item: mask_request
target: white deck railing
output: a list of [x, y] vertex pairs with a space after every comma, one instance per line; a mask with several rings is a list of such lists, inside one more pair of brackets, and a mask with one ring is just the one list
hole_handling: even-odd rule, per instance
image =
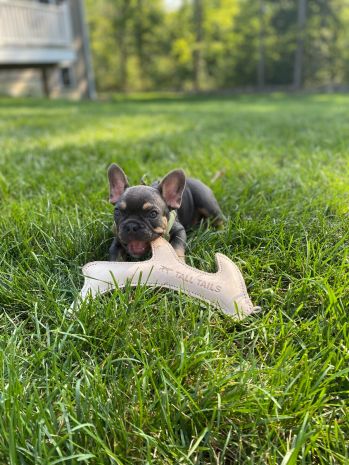
[[60, 5], [33, 3], [16, 0], [0, 0], [0, 47], [7, 46], [34, 47], [69, 47], [71, 44], [71, 26], [67, 2]]

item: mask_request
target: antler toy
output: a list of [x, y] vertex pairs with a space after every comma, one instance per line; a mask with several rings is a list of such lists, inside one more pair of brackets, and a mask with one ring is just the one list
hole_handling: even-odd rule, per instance
[[225, 255], [217, 253], [215, 258], [218, 269], [217, 273], [208, 273], [189, 266], [181, 261], [170, 244], [164, 238], [159, 238], [152, 242], [152, 256], [149, 260], [140, 262], [117, 262], [97, 261], [86, 264], [82, 270], [85, 280], [84, 285], [80, 293], [80, 301], [84, 299], [89, 295], [93, 297], [110, 291], [116, 287], [124, 287], [128, 281], [132, 286], [136, 286], [140, 283], [152, 287], [163, 287], [181, 291], [211, 304], [236, 318], [241, 319], [255, 311], [257, 307], [253, 307], [242, 276], [237, 266]]

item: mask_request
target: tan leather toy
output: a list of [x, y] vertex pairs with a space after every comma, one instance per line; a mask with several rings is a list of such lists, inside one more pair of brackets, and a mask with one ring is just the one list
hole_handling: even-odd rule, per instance
[[201, 300], [207, 302], [239, 320], [256, 311], [259, 307], [254, 307], [248, 295], [244, 280], [237, 266], [225, 255], [217, 253], [215, 258], [218, 269], [217, 273], [210, 273], [199, 270], [186, 264], [178, 257], [170, 244], [164, 239], [160, 237], [151, 243], [152, 251], [152, 256], [149, 260], [138, 262], [117, 262], [97, 261], [86, 264], [82, 269], [85, 280], [84, 285], [80, 293], [80, 299], [72, 305], [72, 309], [89, 295], [94, 297], [112, 290], [117, 286], [121, 288], [128, 282], [133, 286], [140, 284], [152, 287], [163, 287], [182, 291]]

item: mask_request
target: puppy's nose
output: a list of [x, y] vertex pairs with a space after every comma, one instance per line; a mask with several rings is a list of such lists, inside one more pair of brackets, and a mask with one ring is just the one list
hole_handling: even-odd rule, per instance
[[126, 231], [129, 233], [137, 232], [141, 227], [138, 223], [134, 222], [128, 222], [126, 226]]

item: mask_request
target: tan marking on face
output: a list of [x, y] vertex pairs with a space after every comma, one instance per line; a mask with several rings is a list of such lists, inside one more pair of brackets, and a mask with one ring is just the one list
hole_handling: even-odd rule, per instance
[[152, 208], [153, 208], [153, 205], [149, 202], [145, 202], [143, 205], [142, 209], [145, 210]]
[[120, 210], [125, 210], [126, 208], [126, 203], [127, 202], [124, 201], [120, 202], [119, 207]]
[[161, 227], [156, 227], [155, 229], [154, 227], [154, 232], [161, 234], [164, 233], [164, 229]]
[[168, 221], [165, 215], [164, 217], [163, 215], [162, 220], [162, 226], [165, 231], [167, 229]]

